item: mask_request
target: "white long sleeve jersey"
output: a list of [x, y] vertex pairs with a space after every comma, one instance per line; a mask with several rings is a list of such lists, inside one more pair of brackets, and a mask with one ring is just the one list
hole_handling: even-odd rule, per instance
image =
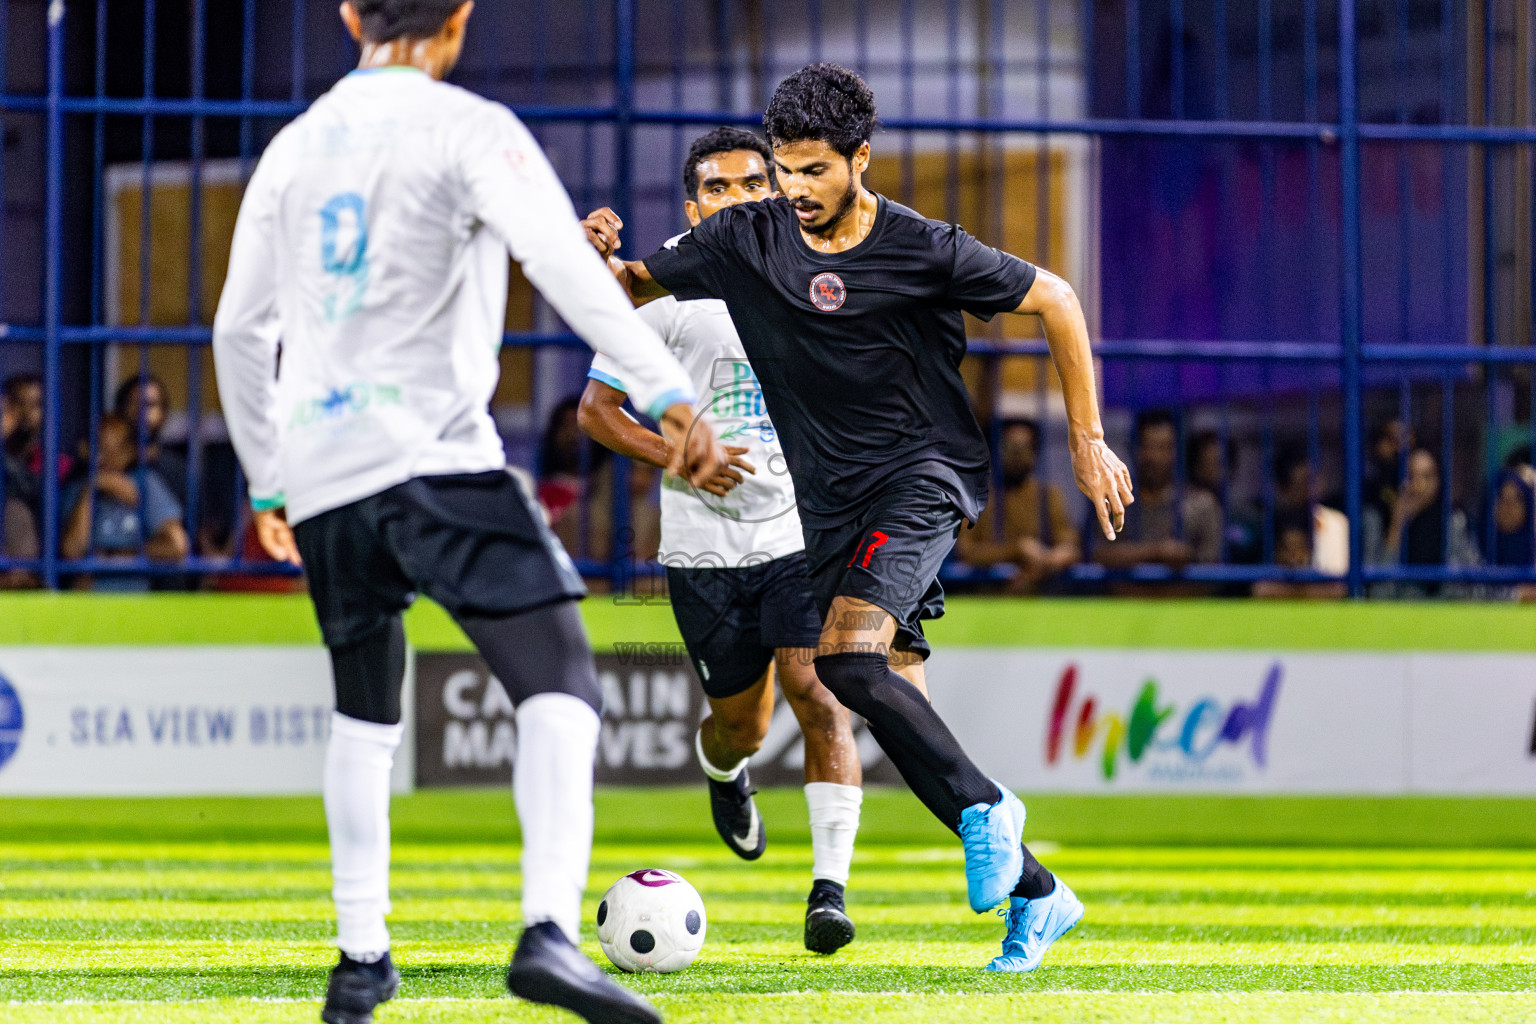
[[487, 408], [498, 377], [511, 251], [527, 277], [578, 335], [621, 365], [638, 404], [653, 415], [696, 396], [688, 375], [636, 312], [584, 235], [567, 195], [535, 139], [508, 109], [412, 69], [385, 69], [350, 73], [277, 136], [260, 159], [243, 199], [212, 335], [222, 406], [256, 509], [284, 506], [295, 523], [419, 476], [504, 469], [504, 451]]

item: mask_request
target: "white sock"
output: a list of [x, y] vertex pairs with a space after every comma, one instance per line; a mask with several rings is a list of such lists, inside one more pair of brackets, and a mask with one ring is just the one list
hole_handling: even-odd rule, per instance
[[862, 792], [861, 787], [823, 782], [807, 783], [804, 789], [809, 812], [813, 851], [813, 878], [830, 880], [844, 886], [848, 882], [855, 838], [859, 827]]
[[747, 766], [749, 758], [744, 758], [730, 769], [720, 769], [712, 764], [705, 753], [702, 744], [702, 725], [695, 735], [695, 748], [698, 761], [706, 776], [718, 782], [733, 782]]
[[348, 957], [361, 962], [377, 961], [391, 945], [384, 917], [390, 911], [389, 892], [390, 830], [389, 816], [390, 780], [393, 757], [403, 735], [403, 726], [371, 723], [333, 713], [325, 764], [323, 790], [333, 869], [333, 895], [338, 919], [338, 946]]
[[579, 941], [582, 896], [587, 882], [593, 830], [593, 778], [600, 719], [589, 703], [565, 693], [542, 693], [523, 700], [516, 713], [518, 739], [513, 770], [514, 799], [522, 830], [523, 906], [524, 924], [554, 921], [573, 943]]

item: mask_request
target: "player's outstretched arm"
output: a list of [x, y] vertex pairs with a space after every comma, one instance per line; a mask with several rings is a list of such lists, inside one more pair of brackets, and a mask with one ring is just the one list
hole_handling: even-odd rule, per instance
[[1080, 304], [1069, 283], [1041, 268], [1032, 286], [1015, 313], [1040, 315], [1051, 355], [1062, 384], [1069, 429], [1069, 449], [1078, 486], [1092, 504], [1106, 537], [1112, 541], [1124, 525], [1124, 508], [1134, 500], [1128, 469], [1106, 444], [1098, 406], [1093, 362], [1085, 318]]
[[596, 379], [589, 379], [578, 407], [578, 423], [582, 430], [600, 444], [620, 455], [657, 467], [665, 468], [671, 464], [673, 456], [672, 445], [663, 436], [648, 429], [633, 418], [623, 407], [626, 393]]
[[279, 143], [274, 143], [256, 169], [240, 208], [224, 287], [213, 324], [212, 345], [220, 400], [233, 445], [247, 479], [258, 537], [267, 553], [276, 560], [300, 564], [296, 542], [283, 514], [284, 497], [278, 469], [277, 369], [280, 326], [277, 310], [277, 261], [271, 236], [276, 203], [267, 184], [267, 170]]
[[[623, 408], [626, 393], [597, 379], [589, 379], [578, 408], [578, 424], [589, 436], [612, 451], [632, 459], [670, 470], [676, 460], [675, 445], [666, 438], [644, 427]], [[714, 495], [724, 496], [743, 480], [741, 472], [755, 473], [755, 468], [743, 458], [748, 448], [723, 445], [716, 454], [720, 464], [713, 475], [702, 482], [693, 480], [694, 485]]]
[[[572, 330], [594, 349], [615, 361], [637, 407], [658, 421], [672, 405], [690, 406], [696, 395], [689, 375], [638, 315], [587, 240], [566, 193], [545, 155], [526, 128], [505, 108], [487, 104], [459, 136], [458, 168], [467, 210], [506, 245], [525, 275]], [[702, 468], [713, 469], [713, 444]]]
[[623, 229], [623, 222], [611, 208], [603, 207], [591, 213], [581, 222], [589, 241], [607, 263], [614, 276], [637, 305], [670, 294], [650, 274], [643, 261], [624, 261], [615, 254], [622, 244], [619, 232]]

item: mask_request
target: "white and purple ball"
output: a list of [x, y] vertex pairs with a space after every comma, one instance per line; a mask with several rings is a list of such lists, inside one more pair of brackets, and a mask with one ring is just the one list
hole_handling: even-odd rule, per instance
[[629, 973], [671, 973], [685, 969], [692, 963], [704, 943], [707, 925], [704, 905], [695, 888], [677, 873], [661, 869], [642, 869], [621, 877], [605, 894], [596, 914], [597, 935], [603, 951], [616, 966]]

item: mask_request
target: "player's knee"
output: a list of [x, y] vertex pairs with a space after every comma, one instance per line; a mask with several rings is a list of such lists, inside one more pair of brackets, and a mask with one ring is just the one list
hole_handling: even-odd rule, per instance
[[717, 739], [734, 753], [740, 756], [751, 756], [761, 748], [766, 732], [766, 725], [755, 716], [746, 716], [734, 719], [715, 714], [714, 719], [714, 728]]
[[843, 706], [861, 714], [873, 703], [879, 701], [879, 692], [886, 684], [889, 671], [885, 654], [870, 652], [846, 652], [820, 655], [815, 660], [816, 673], [822, 684]]
[[786, 684], [782, 686], [786, 698], [803, 730], [808, 733], [812, 730], [832, 731], [847, 721], [848, 712], [833, 693], [813, 676], [807, 685], [795, 689]]

